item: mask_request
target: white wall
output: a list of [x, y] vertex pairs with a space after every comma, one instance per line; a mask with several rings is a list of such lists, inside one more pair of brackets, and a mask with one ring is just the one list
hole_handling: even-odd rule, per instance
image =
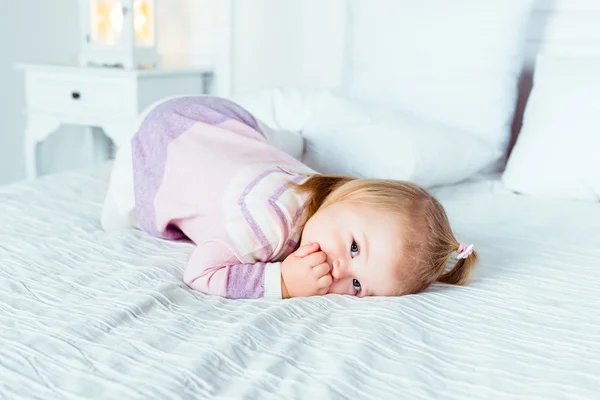
[[[0, 185], [26, 178], [23, 156], [23, 135], [25, 120], [22, 112], [25, 104], [22, 74], [12, 69], [15, 62], [36, 63], [52, 63], [61, 64], [76, 63], [79, 49], [78, 0], [0, 0]], [[168, 66], [211, 63], [214, 52], [212, 32], [214, 28], [214, 2], [220, 0], [166, 0], [159, 2], [159, 52], [163, 55]], [[106, 157], [110, 142], [101, 135], [96, 135], [97, 152], [85, 136], [81, 127], [62, 127], [38, 147], [38, 167], [41, 174], [51, 173], [66, 169], [88, 166], [94, 163], [95, 157]]]
[[213, 63], [217, 42], [214, 38], [217, 3], [229, 0], [163, 0], [158, 2], [158, 51], [163, 56], [163, 60], [167, 67], [182, 65], [205, 65]]
[[233, 25], [234, 33], [233, 66], [233, 92], [238, 93], [281, 86], [294, 86], [300, 88], [312, 88], [333, 87], [340, 84], [342, 77], [342, 68], [346, 14], [345, 0], [231, 0], [234, 7]]
[[[77, 0], [44, 1], [34, 0], [23, 0], [15, 1], [1, 0], [0, 25], [0, 107], [0, 184], [23, 179], [25, 175], [22, 141], [25, 120], [22, 114], [24, 104], [22, 75], [13, 69], [13, 62], [47, 62], [64, 63], [76, 60], [78, 48], [76, 37]], [[47, 169], [55, 161], [63, 159], [60, 154], [49, 151], [61, 137], [73, 135], [72, 130], [62, 128], [46, 145], [40, 146], [40, 166], [42, 170]]]

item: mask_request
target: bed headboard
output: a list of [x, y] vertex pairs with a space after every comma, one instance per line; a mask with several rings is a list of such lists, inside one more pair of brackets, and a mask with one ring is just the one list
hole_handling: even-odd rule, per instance
[[[251, 2], [240, 0], [218, 0], [219, 27], [230, 27], [219, 32], [220, 42], [217, 63], [220, 72], [216, 82], [219, 94], [227, 94], [280, 86], [293, 86], [301, 88], [337, 87], [342, 81], [346, 20], [346, 0], [319, 0], [285, 1], [255, 0]], [[519, 100], [515, 107], [515, 117], [513, 125], [513, 143], [520, 128], [523, 112], [531, 87], [531, 78], [536, 54], [540, 51], [569, 55], [600, 55], [600, 0], [534, 0], [535, 4], [527, 39], [527, 57], [520, 82]]]

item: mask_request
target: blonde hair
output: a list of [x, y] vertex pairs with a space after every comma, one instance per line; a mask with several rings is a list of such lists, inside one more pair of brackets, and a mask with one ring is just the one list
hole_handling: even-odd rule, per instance
[[[307, 215], [309, 219], [320, 209], [338, 202], [349, 201], [360, 202], [397, 215], [402, 218], [405, 225], [403, 229], [407, 230], [404, 246], [405, 255], [413, 266], [414, 277], [399, 282], [398, 295], [421, 292], [435, 282], [462, 285], [467, 282], [478, 258], [475, 252], [463, 259], [459, 259], [448, 272], [445, 268], [451, 256], [457, 252], [460, 245], [452, 231], [444, 208], [428, 191], [412, 183], [400, 181], [379, 179], [360, 179], [342, 176], [316, 174], [295, 187], [298, 192], [308, 194]], [[398, 266], [401, 271], [406, 270]]]

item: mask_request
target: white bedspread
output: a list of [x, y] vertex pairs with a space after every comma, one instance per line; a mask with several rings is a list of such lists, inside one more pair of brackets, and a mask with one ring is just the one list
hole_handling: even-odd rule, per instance
[[55, 399], [60, 398], [127, 399], [236, 398], [369, 399], [596, 399], [600, 398], [600, 204], [541, 201], [500, 191], [488, 181], [438, 191], [463, 241], [474, 242], [483, 259], [471, 284], [465, 288], [435, 287], [425, 294], [400, 298], [355, 299], [339, 295], [282, 301], [230, 301], [189, 291], [180, 279], [190, 244], [159, 241], [134, 230], [107, 234], [100, 229], [99, 218], [108, 171], [107, 166], [91, 173], [68, 173], [0, 189], [0, 398]]

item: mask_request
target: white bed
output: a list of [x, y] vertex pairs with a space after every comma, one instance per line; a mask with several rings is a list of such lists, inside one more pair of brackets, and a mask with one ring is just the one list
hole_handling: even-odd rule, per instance
[[[525, 120], [525, 134], [531, 137], [519, 151], [521, 162], [512, 161], [512, 189], [531, 193], [519, 196], [505, 188], [506, 177], [483, 175], [457, 185], [439, 187], [435, 192], [446, 208], [459, 240], [474, 244], [481, 258], [471, 283], [464, 287], [434, 286], [423, 294], [398, 298], [356, 298], [331, 295], [282, 301], [228, 300], [191, 291], [182, 282], [182, 271], [192, 247], [189, 243], [160, 241], [136, 230], [104, 232], [99, 221], [108, 184], [111, 164], [0, 188], [0, 399], [448, 399], [600, 399], [600, 211], [597, 161], [549, 157], [550, 152], [571, 143], [573, 158], [597, 148], [597, 92], [577, 70], [557, 75], [579, 77], [589, 96], [580, 98], [557, 86], [558, 95], [537, 95], [532, 98], [565, 100], [578, 112], [543, 100]], [[476, 134], [504, 152], [517, 97], [519, 32], [525, 23], [522, 0], [456, 1], [453, 13], [424, 1], [318, 1], [253, 3], [219, 0], [232, 30], [224, 35], [224, 64], [217, 75], [219, 90], [268, 88], [283, 83], [308, 89], [342, 83], [355, 98], [387, 96], [391, 105]], [[315, 161], [336, 161], [336, 167], [351, 167], [381, 174], [420, 171], [415, 178], [456, 180], [478, 170], [476, 141], [432, 125], [395, 125], [386, 133], [379, 124], [365, 126], [357, 112], [355, 124], [362, 126], [349, 139], [347, 126], [337, 126], [338, 115], [306, 128], [310, 109], [300, 97], [278, 108], [268, 97], [248, 108], [260, 118], [273, 113], [266, 121], [283, 129], [303, 132]], [[538, 0], [527, 42], [532, 56], [539, 48], [598, 51], [597, 24], [600, 8], [596, 0]], [[526, 73], [512, 126], [515, 139], [528, 95]], [[570, 195], [585, 193], [590, 200], [549, 200], [544, 194]], [[444, 135], [456, 148], [421, 134]], [[339, 42], [354, 28], [354, 46]], [[600, 88], [600, 78], [585, 60], [585, 67]], [[562, 161], [552, 166], [562, 174], [547, 170], [548, 159]], [[369, 12], [348, 13], [347, 3]], [[540, 29], [552, 14], [545, 37]], [[381, 6], [396, 8], [398, 19]], [[290, 48], [290, 54], [272, 57]], [[244, 71], [230, 70], [234, 64]]]
[[159, 241], [134, 230], [108, 234], [100, 229], [99, 217], [110, 165], [88, 171], [71, 172], [0, 189], [0, 399], [92, 398], [96, 399], [213, 398], [225, 399], [304, 398], [511, 399], [520, 398], [559, 399], [598, 399], [600, 394], [600, 204], [569, 201], [543, 201], [508, 193], [492, 178], [436, 190], [460, 236], [474, 240], [483, 259], [470, 285], [460, 288], [436, 286], [424, 294], [400, 298], [357, 299], [332, 295], [285, 301], [231, 301], [190, 291], [180, 282], [189, 244]]

